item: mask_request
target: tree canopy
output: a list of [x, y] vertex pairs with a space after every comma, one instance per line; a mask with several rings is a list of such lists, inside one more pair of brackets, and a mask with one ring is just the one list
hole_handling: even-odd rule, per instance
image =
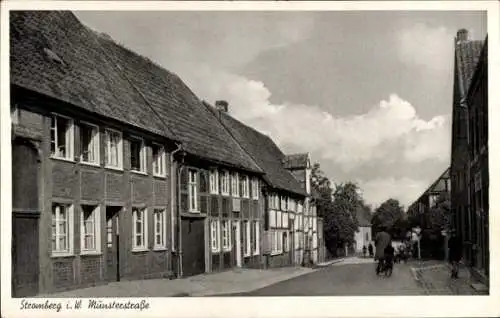
[[374, 233], [379, 232], [382, 227], [385, 227], [392, 236], [396, 238], [404, 238], [410, 226], [403, 208], [400, 204], [398, 200], [391, 198], [384, 202], [376, 209], [372, 219], [372, 229]]
[[356, 214], [358, 209], [364, 209], [369, 211], [369, 207], [365, 205], [358, 186], [352, 182], [348, 182], [341, 184], [337, 184], [332, 189], [332, 184], [329, 179], [325, 176], [318, 163], [313, 165], [311, 177], [311, 183], [314, 190], [318, 193], [317, 206], [318, 216], [323, 217], [324, 221], [324, 232], [326, 243], [330, 251], [335, 253], [336, 248], [342, 246], [346, 243], [352, 243], [354, 240], [354, 234], [358, 229], [358, 222]]

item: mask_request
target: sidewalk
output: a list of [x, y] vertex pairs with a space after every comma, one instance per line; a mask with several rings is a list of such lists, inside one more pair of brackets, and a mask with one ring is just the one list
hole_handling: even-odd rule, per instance
[[316, 271], [315, 269], [300, 267], [286, 267], [265, 270], [255, 269], [238, 269], [217, 273], [204, 274], [186, 278], [170, 280], [166, 279], [155, 279], [114, 282], [106, 285], [74, 290], [59, 293], [40, 295], [38, 297], [113, 297], [160, 297], [183, 296], [205, 296], [242, 293], [248, 292], [268, 286], [289, 279], [311, 273]]
[[424, 289], [427, 295], [488, 295], [489, 291], [487, 287], [476, 281], [470, 274], [469, 270], [464, 265], [460, 266], [459, 277], [458, 279], [450, 279], [450, 267], [446, 262], [440, 261], [434, 261], [432, 262], [420, 262], [412, 266], [412, 270], [414, 277], [417, 281]]

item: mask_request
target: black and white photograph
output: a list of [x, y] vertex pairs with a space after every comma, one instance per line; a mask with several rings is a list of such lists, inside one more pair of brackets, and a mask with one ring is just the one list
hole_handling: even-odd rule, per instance
[[[296, 304], [305, 301], [316, 308], [315, 315], [339, 316], [340, 312], [322, 312], [313, 300], [319, 296], [339, 302], [337, 296], [360, 297], [367, 302], [351, 303], [349, 316], [389, 316], [409, 308], [388, 296], [406, 296], [415, 316], [422, 300], [440, 304], [440, 296], [472, 296], [467, 298], [443, 297], [450, 316], [458, 315], [455, 306], [468, 307], [467, 316], [493, 310], [495, 235], [490, 211], [494, 164], [490, 170], [493, 107], [491, 67], [498, 64], [498, 2], [450, 2], [443, 7], [408, 4], [408, 9], [387, 3], [340, 7], [326, 1], [311, 7], [291, 1], [247, 2], [241, 7], [237, 1], [196, 3], [191, 7], [159, 1], [142, 6], [140, 2], [48, 2], [40, 8], [9, 0], [2, 7], [2, 47], [2, 300], [12, 301], [9, 312], [14, 316], [80, 315], [91, 309], [93, 315], [188, 316], [188, 311], [214, 300], [218, 305], [197, 312], [209, 316], [222, 315], [225, 300], [236, 308], [231, 316], [296, 316], [298, 312], [314, 315]], [[187, 311], [184, 315], [171, 312], [165, 301]], [[364, 307], [369, 303], [378, 303], [377, 310]], [[256, 302], [276, 300], [275, 306]]]

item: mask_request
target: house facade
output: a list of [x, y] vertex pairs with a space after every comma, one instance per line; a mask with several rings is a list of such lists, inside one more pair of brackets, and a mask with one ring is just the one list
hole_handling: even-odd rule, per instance
[[473, 75], [479, 60], [480, 55], [483, 45], [483, 41], [470, 40], [468, 30], [462, 29], [457, 32], [455, 43], [455, 51], [454, 58], [455, 62], [454, 77], [452, 120], [452, 139], [450, 177], [451, 177], [451, 209], [453, 217], [452, 221], [453, 227], [460, 235], [464, 242], [464, 257], [470, 265], [475, 248], [471, 230], [472, 218], [472, 210], [470, 204], [470, 197], [469, 185], [473, 178], [470, 174], [469, 141], [469, 115], [467, 101], [468, 92]]
[[262, 248], [264, 267], [271, 267], [287, 266], [295, 264], [302, 264], [303, 260], [301, 256], [306, 247], [306, 232], [311, 226], [311, 236], [313, 225], [309, 218], [312, 213], [308, 211], [306, 204], [308, 196], [302, 184], [295, 179], [293, 174], [285, 168], [284, 164], [286, 157], [270, 138], [230, 116], [228, 112], [228, 105], [222, 108], [218, 107], [211, 107], [208, 103], [207, 105], [239, 144], [254, 160], [264, 173], [261, 187], [264, 201], [262, 205], [264, 213], [263, 217], [264, 221], [262, 229]]
[[356, 215], [358, 223], [358, 231], [355, 232], [354, 236], [355, 244], [354, 248], [356, 253], [361, 254], [363, 253], [363, 247], [366, 247], [368, 249], [369, 244], [372, 243], [372, 228], [371, 221], [367, 219], [367, 218], [364, 214], [362, 208], [357, 208]]
[[[86, 286], [128, 278], [166, 277], [172, 274], [169, 233], [171, 210], [171, 155], [176, 143], [176, 138], [159, 117], [150, 112], [146, 101], [139, 96], [132, 85], [109, 60], [104, 59], [94, 33], [86, 28], [69, 12], [11, 12], [11, 97], [13, 174], [13, 243], [13, 296], [22, 296]], [[90, 63], [82, 62], [81, 55], [86, 56]], [[68, 28], [75, 32], [59, 32]]]
[[463, 227], [469, 227], [469, 238], [472, 244], [472, 251], [468, 260], [471, 266], [472, 272], [482, 281], [487, 285], [489, 281], [489, 172], [488, 149], [488, 62], [487, 56], [488, 52], [487, 38], [480, 54], [478, 63], [471, 81], [467, 95], [468, 121], [469, 134], [468, 143], [469, 160], [468, 164], [470, 177], [468, 185], [470, 202], [470, 224], [464, 224]]
[[304, 202], [304, 206], [299, 213], [301, 220], [296, 226], [296, 237], [295, 242], [299, 242], [295, 250], [295, 260], [296, 264], [302, 264], [317, 263], [319, 259], [318, 219], [317, 208], [315, 202], [316, 197], [311, 186], [311, 178], [312, 168], [310, 154], [308, 153], [286, 155], [284, 163], [285, 168], [291, 172], [295, 178], [301, 185], [307, 195]]

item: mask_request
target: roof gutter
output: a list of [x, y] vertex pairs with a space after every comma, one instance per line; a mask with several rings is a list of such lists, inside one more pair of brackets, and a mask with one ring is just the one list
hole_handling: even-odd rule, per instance
[[[179, 197], [180, 189], [180, 175], [182, 171], [184, 164], [183, 166], [185, 152], [181, 143], [176, 143], [177, 148], [170, 153], [171, 185], [170, 190], [171, 188], [171, 201], [171, 211], [172, 233], [172, 245], [171, 249], [172, 251], [176, 250], [178, 259], [177, 266], [177, 278], [182, 277], [183, 272], [182, 269], [182, 253], [180, 217], [180, 201]], [[181, 152], [182, 156], [182, 160], [176, 168], [174, 165], [174, 157], [177, 152]], [[173, 256], [172, 254], [171, 263], [171, 267], [173, 270]], [[177, 241], [177, 246], [174, 245]], [[176, 235], [178, 239], [175, 240]], [[174, 205], [173, 202], [177, 202]]]

